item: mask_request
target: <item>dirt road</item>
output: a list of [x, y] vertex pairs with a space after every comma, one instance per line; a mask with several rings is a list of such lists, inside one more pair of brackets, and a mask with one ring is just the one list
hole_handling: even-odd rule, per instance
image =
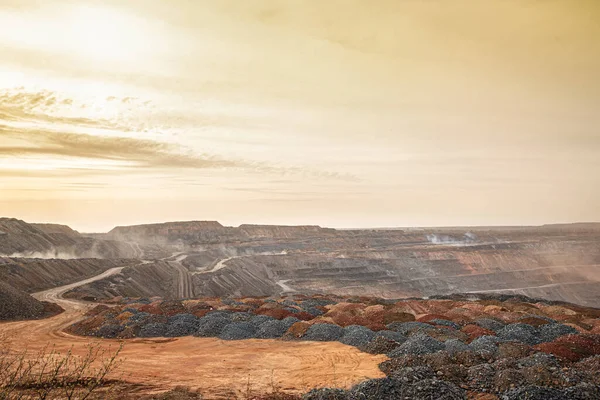
[[[326, 386], [347, 387], [364, 379], [384, 376], [376, 366], [387, 358], [363, 353], [354, 348], [337, 342], [291, 342], [275, 340], [264, 340], [224, 341], [214, 338], [185, 337], [176, 339], [133, 339], [124, 341], [125, 347], [121, 354], [124, 359], [121, 369], [127, 381], [157, 386], [166, 389], [180, 385], [201, 389], [207, 399], [217, 399], [232, 398], [232, 394], [246, 393], [249, 386], [253, 393], [268, 393], [274, 385], [289, 392], [301, 392], [313, 387]], [[85, 312], [92, 304], [61, 298], [64, 293], [76, 287], [119, 273], [122, 268], [114, 268], [92, 278], [76, 283], [36, 293], [36, 298], [59, 303], [66, 311], [55, 317], [41, 320], [0, 323], [0, 333], [8, 334], [12, 347], [21, 349], [26, 348], [33, 352], [40, 350], [50, 343], [59, 351], [65, 351], [72, 347], [75, 354], [84, 354], [88, 343], [95, 342], [116, 348], [119, 342], [114, 340], [101, 340], [71, 335], [64, 332], [64, 328], [81, 318]]]

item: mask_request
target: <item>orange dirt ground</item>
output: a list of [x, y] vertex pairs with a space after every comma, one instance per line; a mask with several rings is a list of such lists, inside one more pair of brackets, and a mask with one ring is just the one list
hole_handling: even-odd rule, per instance
[[[120, 356], [124, 359], [119, 371], [127, 382], [154, 386], [164, 390], [181, 385], [201, 390], [206, 399], [231, 398], [234, 394], [245, 396], [249, 387], [252, 393], [269, 393], [274, 386], [284, 391], [302, 392], [312, 388], [326, 386], [347, 387], [366, 379], [385, 376], [377, 367], [387, 357], [365, 354], [353, 347], [336, 342], [292, 342], [277, 340], [261, 340], [225, 341], [214, 338], [185, 337], [174, 339], [139, 339], [123, 340], [125, 346]], [[71, 335], [63, 332], [64, 328], [80, 319], [91, 305], [64, 299], [60, 296], [69, 288], [63, 287], [36, 294], [36, 298], [57, 302], [65, 309], [64, 313], [48, 319], [5, 323], [0, 323], [0, 334], [6, 334], [13, 349], [40, 350], [49, 344], [62, 353], [72, 347], [75, 354], [84, 354], [89, 343], [96, 343], [116, 349], [121, 341], [96, 339]]]

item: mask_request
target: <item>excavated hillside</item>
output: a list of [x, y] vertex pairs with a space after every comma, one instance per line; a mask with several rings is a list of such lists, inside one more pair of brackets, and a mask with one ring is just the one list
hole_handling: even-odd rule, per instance
[[[294, 230], [259, 227], [254, 233], [259, 239], [213, 246], [206, 242], [200, 247], [188, 246], [189, 250], [167, 261], [133, 267], [123, 273], [78, 289], [80, 296], [89, 291], [97, 298], [151, 296], [170, 298], [185, 298], [195, 296], [266, 296], [284, 293], [332, 293], [340, 295], [367, 295], [391, 298], [432, 296], [461, 292], [482, 292], [519, 294], [592, 306], [600, 306], [600, 230], [598, 225], [592, 224], [574, 228], [557, 226], [534, 228], [484, 228], [469, 230], [455, 228], [422, 230], [372, 230], [333, 231], [301, 226], [295, 237], [289, 237]], [[268, 236], [270, 231], [278, 238]]]
[[4, 282], [16, 289], [26, 292], [31, 293], [76, 282], [99, 274], [111, 268], [127, 266], [135, 262], [135, 261], [123, 259], [105, 260], [101, 259], [40, 259], [10, 258], [0, 257], [0, 281]]
[[170, 254], [167, 250], [154, 246], [141, 246], [136, 243], [132, 243], [102, 238], [97, 238], [83, 235], [67, 226], [55, 224], [32, 224], [13, 218], [0, 218], [0, 256], [24, 257], [45, 259], [58, 258], [62, 259], [85, 258], [132, 258], [145, 256], [154, 257], [163, 257]]

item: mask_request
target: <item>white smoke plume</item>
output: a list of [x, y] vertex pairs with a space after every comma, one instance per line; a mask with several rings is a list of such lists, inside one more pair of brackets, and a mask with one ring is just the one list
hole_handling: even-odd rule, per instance
[[81, 258], [71, 253], [55, 250], [48, 250], [43, 252], [30, 251], [24, 252], [19, 252], [8, 255], [2, 255], [2, 257], [16, 258], [39, 259], [74, 259]]
[[476, 235], [471, 232], [466, 232], [462, 237], [458, 238], [447, 235], [428, 234], [426, 237], [429, 242], [435, 244], [446, 244], [463, 245], [472, 243], [476, 241], [477, 239]]

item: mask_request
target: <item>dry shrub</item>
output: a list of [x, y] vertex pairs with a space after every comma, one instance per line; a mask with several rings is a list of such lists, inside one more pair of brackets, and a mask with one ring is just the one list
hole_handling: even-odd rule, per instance
[[104, 388], [104, 396], [108, 395], [108, 389], [117, 381], [109, 380], [108, 375], [113, 373], [122, 361], [117, 358], [123, 347], [113, 351], [109, 348], [103, 348], [96, 344], [89, 345], [84, 356], [74, 355], [71, 349], [63, 354], [52, 348], [47, 347], [36, 353], [29, 353], [25, 350], [12, 352], [6, 339], [0, 338], [0, 399], [20, 399], [25, 398], [83, 400], [89, 398], [96, 392]]

